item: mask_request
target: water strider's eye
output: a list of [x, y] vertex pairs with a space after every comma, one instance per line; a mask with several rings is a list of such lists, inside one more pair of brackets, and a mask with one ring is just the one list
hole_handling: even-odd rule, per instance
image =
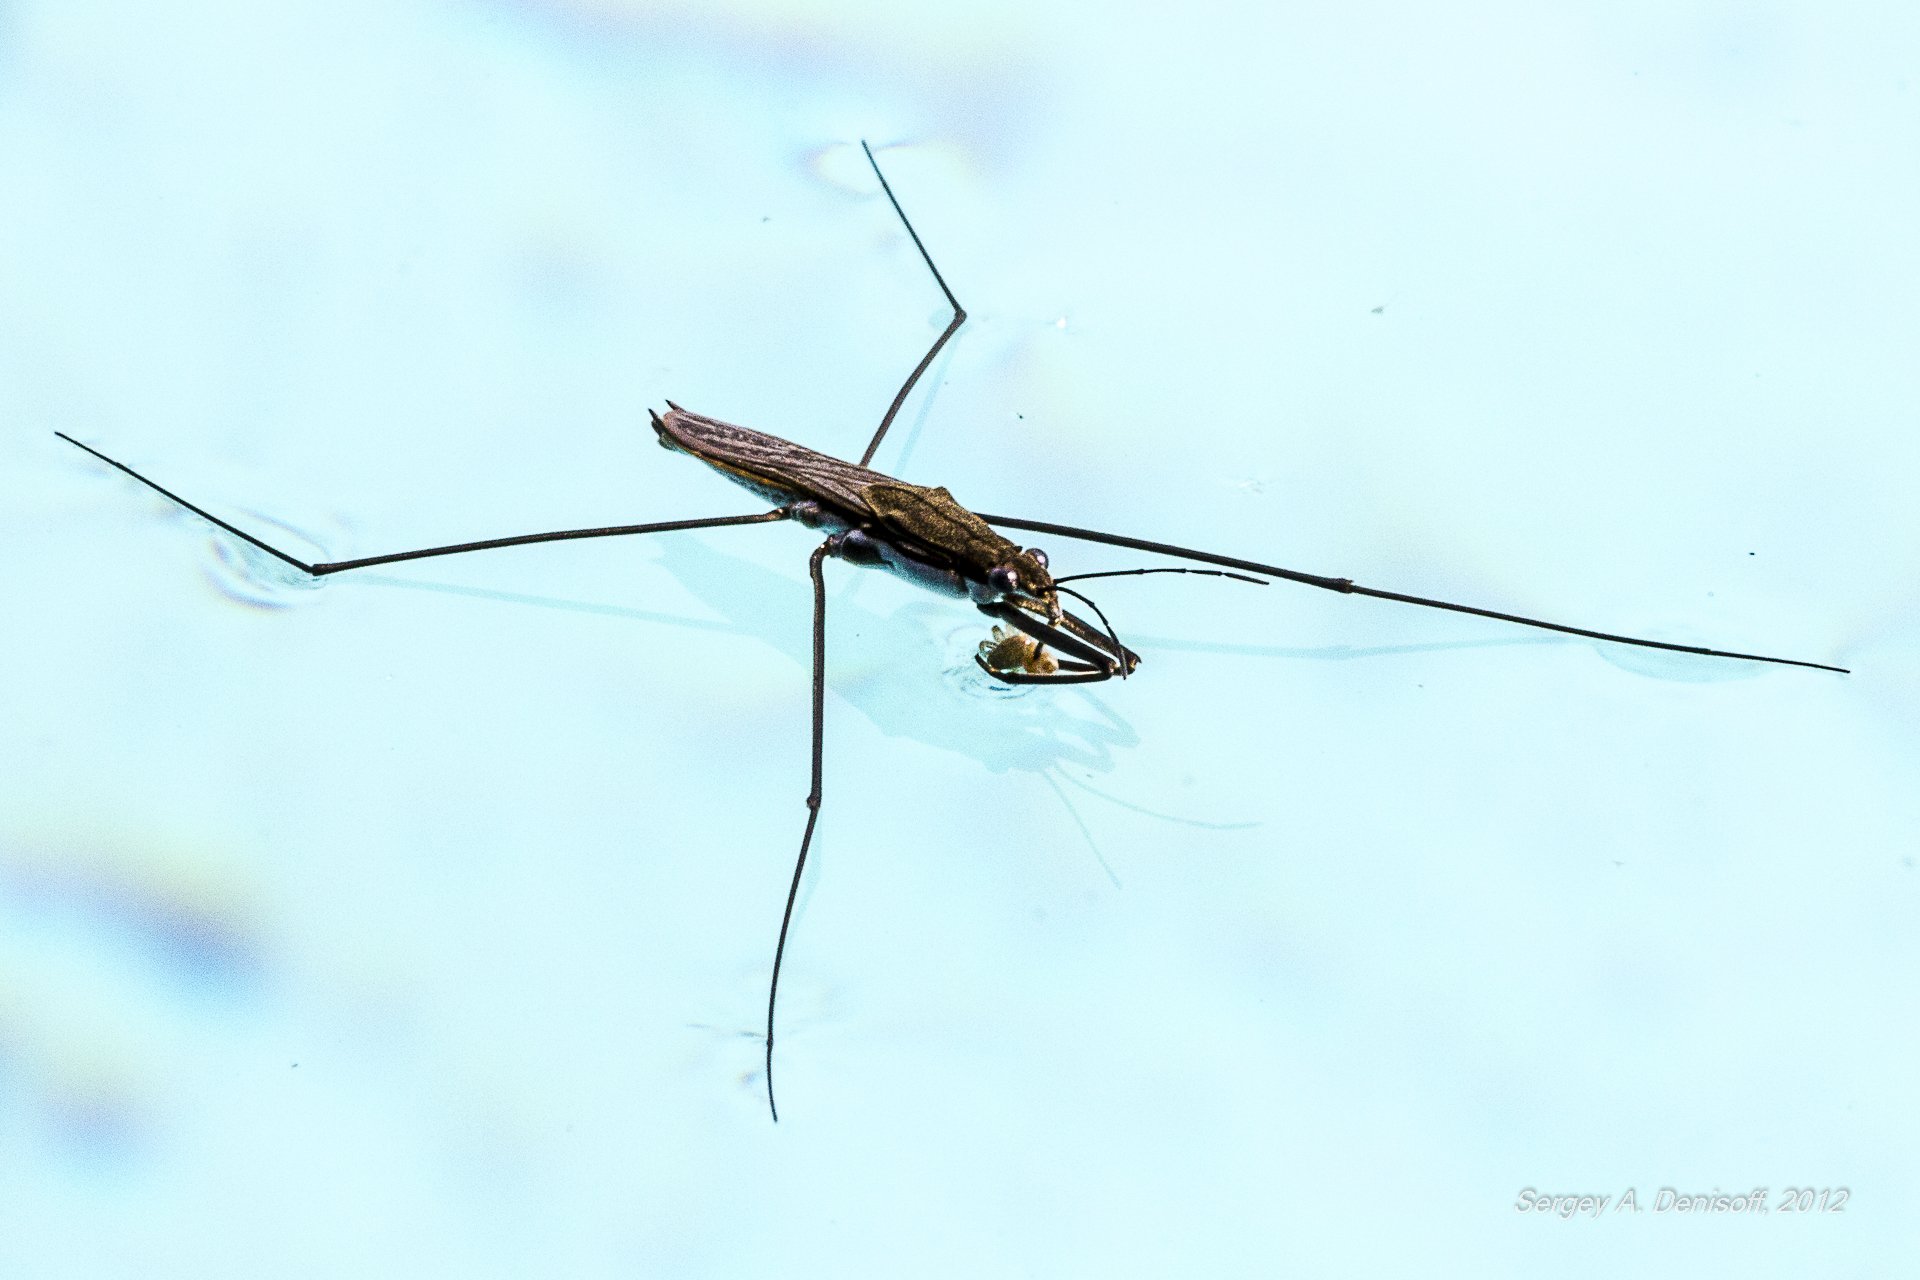
[[1025, 548], [1025, 554], [1029, 557], [1043, 569], [1049, 568], [1050, 564], [1048, 556], [1042, 549], [1035, 547]]
[[1003, 595], [1012, 595], [1020, 589], [1020, 581], [1017, 572], [1009, 566], [999, 565], [990, 570], [987, 575], [988, 585]]

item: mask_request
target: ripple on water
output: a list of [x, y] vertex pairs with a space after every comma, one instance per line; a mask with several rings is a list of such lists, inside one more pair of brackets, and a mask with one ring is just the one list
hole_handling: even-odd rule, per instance
[[[222, 597], [249, 608], [271, 610], [290, 608], [309, 600], [328, 579], [309, 574], [226, 532], [215, 532], [210, 540], [211, 557], [205, 571], [207, 580]], [[322, 536], [269, 517], [246, 513], [244, 527], [289, 554], [312, 564], [329, 558]]]

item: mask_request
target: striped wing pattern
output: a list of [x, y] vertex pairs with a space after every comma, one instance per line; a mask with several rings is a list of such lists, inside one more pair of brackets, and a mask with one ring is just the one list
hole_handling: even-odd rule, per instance
[[874, 484], [899, 484], [889, 476], [846, 462], [783, 439], [675, 408], [657, 420], [656, 430], [674, 446], [723, 469], [744, 473], [773, 488], [790, 491], [793, 497], [820, 499], [868, 521], [879, 517], [863, 496], [863, 489]]

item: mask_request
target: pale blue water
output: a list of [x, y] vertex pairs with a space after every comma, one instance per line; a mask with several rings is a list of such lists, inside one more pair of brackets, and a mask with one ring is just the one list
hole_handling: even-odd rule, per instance
[[[0, 1275], [1887, 1275], [1914, 1257], [1915, 659], [1915, 20], [1905, 9], [1836, 20], [1822, 6], [1422, 10], [1383, 6], [1279, 17], [1235, 5], [1174, 21], [1106, 10], [664, 7], [579, 3], [223, 6], [18, 3], [0, 8], [0, 600]], [[1852, 678], [1647, 655], [1290, 587], [1154, 578], [1093, 585], [1143, 667], [1125, 686], [994, 696], [965, 667], [986, 626], [970, 610], [831, 564], [827, 800], [782, 990], [781, 1124], [768, 1123], [758, 1051], [767, 970], [806, 793], [808, 536], [786, 526], [528, 548], [297, 583], [51, 436], [63, 429], [298, 552], [327, 560], [518, 532], [754, 510], [752, 499], [653, 443], [645, 408], [679, 404], [851, 455], [946, 315], [857, 153], [866, 136], [972, 316], [876, 464], [987, 510], [1107, 527], [1600, 628], [1855, 665]], [[1658, 1191], [1768, 1193], [1773, 1214], [1656, 1212]], [[1522, 1189], [1616, 1197], [1595, 1220], [1518, 1213]], [[1842, 1212], [1780, 1214], [1787, 1187], [1850, 1188]], [[1061, 572], [1143, 560], [1050, 541]]]

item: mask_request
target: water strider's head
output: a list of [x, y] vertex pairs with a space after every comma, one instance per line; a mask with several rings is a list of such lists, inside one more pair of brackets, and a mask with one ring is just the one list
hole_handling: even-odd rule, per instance
[[1016, 548], [986, 572], [986, 584], [1000, 599], [1030, 609], [1044, 612], [1050, 624], [1059, 624], [1063, 615], [1046, 553], [1038, 547]]
[[[1023, 641], [1015, 633], [995, 626], [992, 639], [981, 644], [977, 662], [993, 676], [1015, 683], [1047, 683], [1129, 676], [1139, 665], [1139, 657], [1125, 646], [1097, 603], [1066, 583], [1097, 579], [1173, 573], [1220, 577], [1264, 586], [1264, 580], [1250, 575], [1219, 570], [1176, 567], [1154, 567], [1052, 576], [1044, 553], [1032, 547], [1005, 556], [988, 576], [991, 586], [1011, 585], [1024, 567], [1014, 560], [1025, 558], [1029, 572], [1036, 566], [1039, 572], [1024, 582], [1025, 591], [1002, 594], [999, 604], [981, 603], [984, 611], [1004, 618], [1043, 642]], [[1101, 630], [1059, 607], [1060, 595], [1075, 598], [1094, 613]], [[1045, 643], [1068, 651], [1073, 660], [1061, 665], [1045, 652]], [[1037, 630], [1022, 617], [1048, 611], [1049, 629]]]

